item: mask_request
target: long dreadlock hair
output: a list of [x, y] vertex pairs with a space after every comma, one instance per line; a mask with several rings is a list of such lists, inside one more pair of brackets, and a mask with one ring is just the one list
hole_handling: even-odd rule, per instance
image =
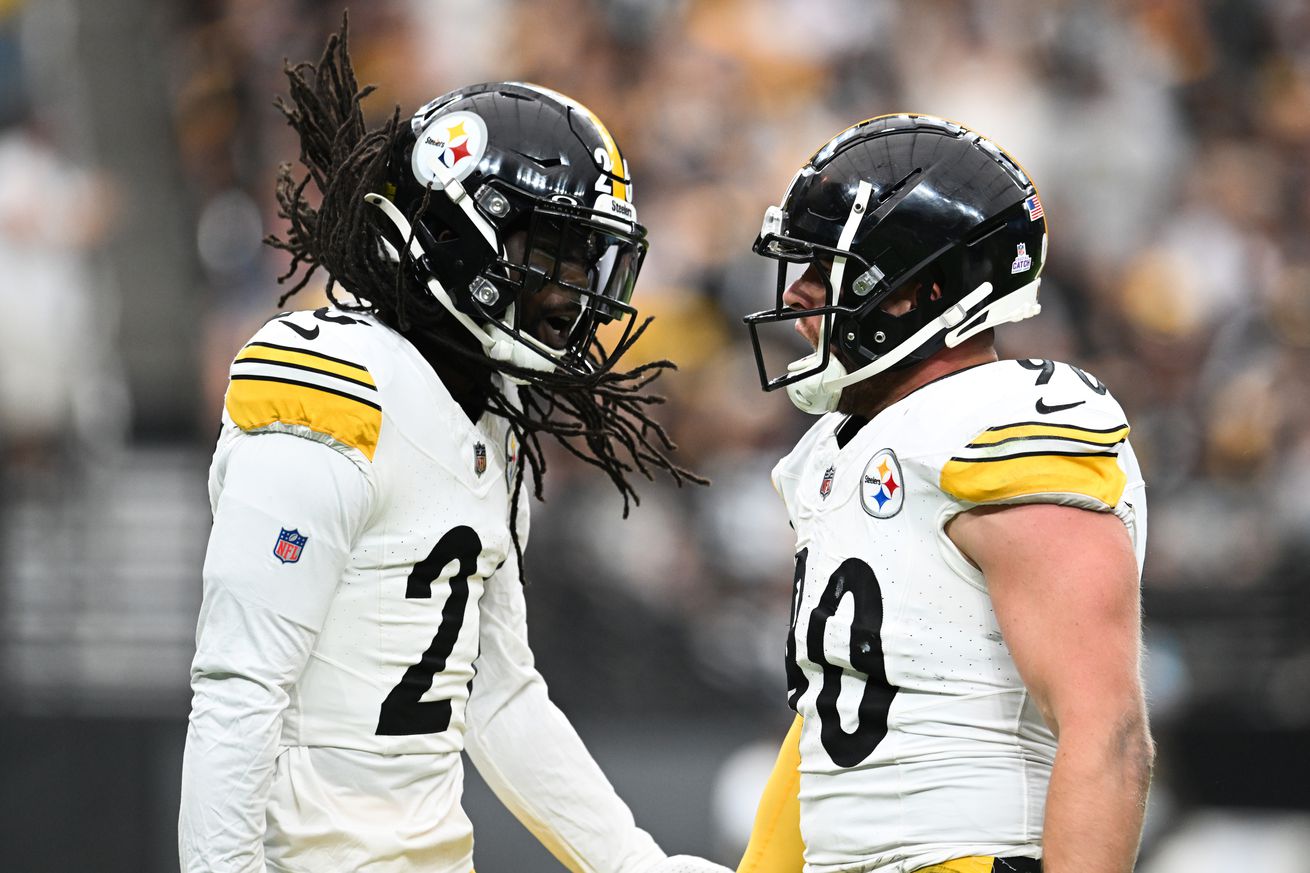
[[[517, 465], [510, 511], [511, 534], [522, 574], [522, 550], [517, 531], [518, 504], [525, 467], [532, 469], [534, 495], [541, 500], [546, 463], [539, 435], [553, 436], [571, 455], [603, 470], [622, 496], [624, 518], [640, 499], [628, 478], [635, 472], [650, 480], [661, 470], [680, 486], [686, 481], [707, 485], [707, 480], [673, 462], [667, 454], [676, 448], [665, 430], [647, 411], [665, 399], [646, 390], [664, 371], [677, 369], [669, 360], [654, 361], [622, 373], [606, 368], [637, 341], [651, 321], [648, 317], [608, 357], [597, 339], [588, 353], [597, 366], [587, 377], [536, 371], [490, 360], [422, 286], [414, 273], [388, 256], [379, 242], [383, 235], [377, 209], [365, 202], [365, 195], [384, 190], [389, 160], [403, 127], [398, 106], [384, 125], [368, 128], [360, 104], [375, 88], [358, 86], [349, 54], [347, 17], [343, 15], [341, 30], [329, 38], [318, 63], [285, 64], [290, 99], [277, 98], [276, 105], [299, 136], [304, 175], [298, 179], [290, 162], [279, 166], [276, 187], [279, 215], [290, 223], [285, 237], [270, 235], [264, 242], [291, 255], [291, 264], [278, 283], [292, 283], [278, 301], [279, 307], [306, 286], [320, 268], [327, 273], [327, 296], [340, 309], [371, 312], [407, 335], [417, 334], [468, 371], [487, 375], [486, 410], [506, 419], [517, 436], [525, 463]], [[501, 380], [490, 378], [492, 371], [524, 382], [514, 403]], [[410, 220], [414, 226], [428, 206], [428, 191]], [[313, 205], [308, 187], [312, 181], [320, 204]], [[338, 297], [337, 288], [347, 288], [353, 300]]]

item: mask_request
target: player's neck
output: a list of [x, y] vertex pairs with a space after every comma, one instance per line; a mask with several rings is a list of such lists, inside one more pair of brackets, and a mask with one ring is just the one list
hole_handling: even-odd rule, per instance
[[837, 411], [871, 419], [883, 410], [927, 384], [959, 371], [998, 360], [994, 346], [991, 331], [987, 331], [953, 348], [945, 348], [920, 363], [902, 370], [895, 371], [849, 386], [843, 393]]

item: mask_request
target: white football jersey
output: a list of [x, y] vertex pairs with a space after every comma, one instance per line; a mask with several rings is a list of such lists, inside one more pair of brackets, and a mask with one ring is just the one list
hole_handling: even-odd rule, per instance
[[[205, 567], [205, 589], [192, 668], [193, 706], [184, 770], [179, 842], [184, 871], [303, 872], [352, 869], [368, 873], [468, 873], [472, 868], [473, 830], [460, 805], [463, 777], [460, 752], [466, 748], [502, 800], [561, 857], [585, 869], [625, 871], [662, 856], [593, 764], [569, 724], [550, 702], [527, 645], [525, 608], [508, 518], [519, 447], [506, 420], [488, 413], [472, 423], [413, 344], [369, 315], [324, 309], [280, 315], [267, 323], [234, 359], [209, 485], [215, 520]], [[518, 536], [527, 542], [527, 496], [519, 501]]]
[[773, 472], [798, 540], [792, 626], [787, 648], [789, 700], [802, 718], [800, 803], [807, 873], [878, 870], [902, 873], [956, 858], [979, 855], [1040, 857], [1044, 802], [1056, 746], [1005, 647], [983, 576], [944, 534], [949, 519], [979, 505], [1048, 502], [1116, 513], [1132, 535], [1140, 571], [1147, 536], [1143, 480], [1127, 439], [1129, 429], [1122, 410], [1099, 380], [1065, 363], [1006, 360], [970, 368], [930, 383], [883, 410], [841, 446], [837, 434], [846, 416], [824, 415]]
[[512, 472], [507, 469], [513, 439], [504, 420], [487, 414], [475, 425], [450, 396], [430, 366], [410, 343], [370, 317], [319, 309], [272, 320], [236, 355], [210, 485], [214, 499], [221, 490], [224, 449], [254, 433], [291, 432], [326, 442], [354, 462], [372, 487], [372, 512], [356, 540], [308, 664], [291, 695], [282, 732], [285, 745], [351, 748], [385, 754], [460, 752], [465, 705], [478, 651], [478, 606], [486, 581], [513, 553], [508, 524]]

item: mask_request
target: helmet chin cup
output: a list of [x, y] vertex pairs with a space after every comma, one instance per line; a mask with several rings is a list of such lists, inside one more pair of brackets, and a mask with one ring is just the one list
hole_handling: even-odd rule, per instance
[[[501, 335], [490, 339], [490, 344], [484, 343], [485, 352], [492, 360], [513, 366], [540, 372], [554, 372], [557, 364], [506, 335]], [[506, 376], [511, 381], [517, 384], [527, 384], [524, 380]]]
[[[847, 371], [843, 364], [834, 356], [830, 355], [826, 367], [801, 380], [786, 386], [787, 394], [794, 405], [803, 412], [814, 415], [821, 415], [834, 411], [837, 407], [842, 391], [841, 387], [832, 388], [831, 383], [846, 376]], [[789, 374], [816, 367], [821, 359], [819, 353], [815, 353], [792, 362], [788, 366]]]

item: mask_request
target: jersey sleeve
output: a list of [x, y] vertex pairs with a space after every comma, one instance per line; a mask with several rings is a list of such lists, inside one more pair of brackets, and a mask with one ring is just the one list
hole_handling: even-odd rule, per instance
[[[643, 873], [666, 857], [650, 835], [636, 826], [633, 815], [606, 778], [565, 715], [552, 702], [528, 644], [526, 607], [516, 559], [513, 554], [489, 580], [480, 605], [480, 653], [467, 711], [465, 748], [476, 768], [503, 804], [562, 864], [575, 873]], [[526, 532], [526, 508], [520, 507], [519, 531]]]
[[1130, 429], [1122, 409], [1101, 382], [1068, 364], [1050, 365], [1051, 375], [1045, 380], [1014, 362], [1016, 366], [1001, 373], [1005, 378], [984, 395], [984, 405], [969, 410], [954, 432], [954, 437], [936, 457], [941, 490], [959, 502], [970, 506], [1046, 502], [1109, 512], [1119, 505], [1129, 481], [1125, 448]]
[[215, 517], [203, 571], [204, 587], [191, 672], [192, 706], [185, 748], [178, 835], [181, 866], [185, 873], [262, 870], [266, 804], [291, 686], [305, 667], [370, 506], [368, 482], [357, 467], [324, 446], [283, 434], [238, 437], [221, 446], [215, 461]]
[[365, 344], [353, 341], [347, 332], [372, 330], [372, 326], [346, 316], [333, 316], [321, 310], [317, 313], [296, 312], [270, 320], [238, 353], [231, 366], [224, 411], [225, 422], [246, 433], [284, 432], [321, 442], [347, 455], [358, 464], [372, 463], [377, 448], [384, 414], [376, 377], [360, 350]]
[[804, 845], [800, 831], [799, 782], [801, 717], [797, 715], [783, 742], [758, 806], [750, 839], [737, 868], [737, 873], [801, 873], [804, 863]]

